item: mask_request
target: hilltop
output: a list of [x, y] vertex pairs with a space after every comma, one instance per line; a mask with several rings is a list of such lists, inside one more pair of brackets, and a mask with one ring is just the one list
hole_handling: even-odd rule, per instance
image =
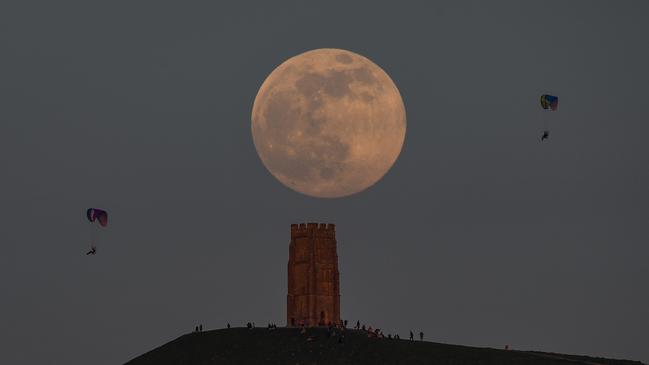
[[217, 364], [258, 365], [262, 364], [301, 365], [380, 365], [384, 364], [397, 365], [401, 364], [416, 365], [420, 364], [451, 365], [562, 365], [642, 365], [639, 361], [615, 360], [582, 356], [482, 348], [417, 341], [371, 338], [364, 331], [346, 330], [343, 344], [338, 342], [338, 337], [329, 337], [326, 328], [309, 328], [306, 334], [301, 334], [299, 329], [291, 328], [282, 328], [272, 331], [266, 329], [231, 328], [187, 334], [129, 361], [125, 365], [208, 365]]

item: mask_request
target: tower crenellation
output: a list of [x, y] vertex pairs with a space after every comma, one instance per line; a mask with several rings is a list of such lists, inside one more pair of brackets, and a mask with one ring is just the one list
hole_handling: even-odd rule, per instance
[[329, 237], [327, 238], [335, 237], [335, 224], [317, 223], [301, 223], [299, 224], [291, 224], [291, 238], [305, 237], [309, 236], [324, 237]]

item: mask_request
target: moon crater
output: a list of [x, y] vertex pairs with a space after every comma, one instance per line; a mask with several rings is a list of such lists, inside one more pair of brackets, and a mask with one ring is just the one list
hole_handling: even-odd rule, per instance
[[255, 147], [264, 165], [283, 184], [301, 193], [317, 197], [343, 197], [362, 191], [380, 180], [395, 162], [401, 150], [405, 136], [406, 123], [405, 110], [399, 91], [386, 73], [369, 59], [348, 51], [337, 49], [319, 49], [304, 53], [289, 59], [276, 68], [263, 83], [254, 102], [252, 114], [252, 131]]

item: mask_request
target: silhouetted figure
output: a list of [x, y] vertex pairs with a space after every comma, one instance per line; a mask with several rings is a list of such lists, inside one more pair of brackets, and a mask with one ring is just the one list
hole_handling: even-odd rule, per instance
[[363, 324], [361, 328], [364, 332], [366, 329], [365, 324], [364, 326]]
[[387, 337], [389, 338], [387, 339], [392, 339], [392, 335], [390, 334], [389, 333]]
[[201, 323], [199, 326], [199, 332], [202, 332], [203, 331], [203, 327]]
[[198, 332], [198, 326], [195, 327], [195, 332]]
[[346, 321], [345, 319], [343, 322], [343, 327], [347, 327], [348, 323], [347, 319]]
[[231, 327], [231, 326], [228, 322], [227, 324], [227, 328], [230, 329]]
[[96, 248], [95, 246], [91, 246], [91, 249], [85, 254], [88, 255], [95, 255], [96, 253]]
[[252, 323], [250, 322], [247, 323], [247, 328], [250, 329], [252, 329]]
[[549, 135], [549, 131], [544, 131], [542, 137], [541, 136], [541, 141], [546, 140], [544, 139], [548, 139]]
[[412, 331], [410, 331], [410, 340], [413, 341], [414, 339], [414, 335]]
[[420, 341], [423, 341], [424, 335], [423, 331], [422, 333], [421, 331], [419, 335], [420, 337]]

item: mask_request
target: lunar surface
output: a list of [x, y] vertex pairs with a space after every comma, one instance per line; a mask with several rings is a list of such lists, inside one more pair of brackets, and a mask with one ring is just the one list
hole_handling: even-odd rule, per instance
[[405, 109], [399, 91], [391, 79], [381, 68], [365, 57], [345, 50], [335, 49], [317, 49], [290, 58], [275, 69], [263, 83], [255, 99], [252, 112], [252, 134], [256, 149], [265, 167], [284, 185], [296, 191], [310, 196], [328, 198], [348, 196], [359, 192], [373, 185], [385, 175], [399, 156], [405, 138], [406, 124]]

